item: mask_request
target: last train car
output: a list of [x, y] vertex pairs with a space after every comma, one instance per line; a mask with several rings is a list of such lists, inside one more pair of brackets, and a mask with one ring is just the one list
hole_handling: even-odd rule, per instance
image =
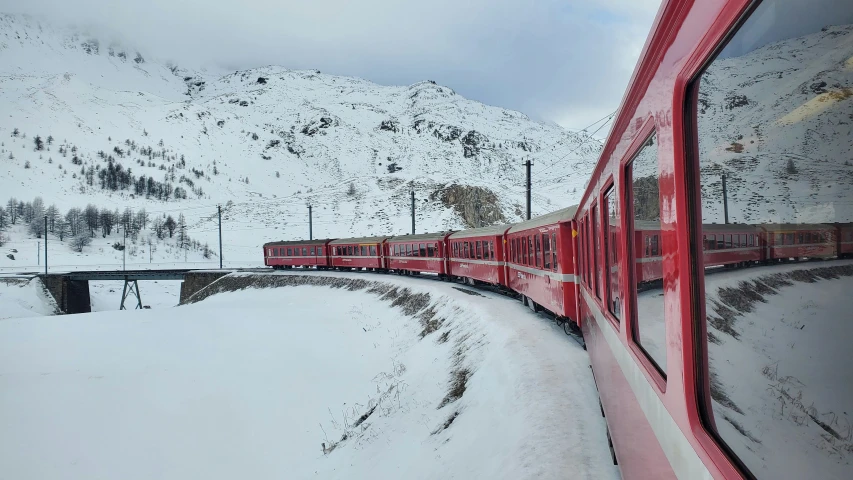
[[[853, 263], [837, 257], [837, 236], [825, 228], [853, 222], [853, 31], [853, 0], [666, 0], [660, 8], [578, 210], [581, 324], [614, 453], [624, 479], [853, 479], [853, 323]], [[784, 237], [769, 246], [771, 255], [785, 260], [751, 268], [720, 269], [718, 264], [750, 262], [755, 259], [754, 229]], [[661, 269], [644, 279], [634, 266], [637, 259], [654, 257]], [[711, 237], [715, 250], [742, 250], [743, 255], [704, 262]], [[636, 241], [637, 230], [654, 233], [649, 241]]]

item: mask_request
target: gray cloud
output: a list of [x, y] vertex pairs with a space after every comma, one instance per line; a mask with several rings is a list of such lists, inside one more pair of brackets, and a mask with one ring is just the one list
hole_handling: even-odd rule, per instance
[[581, 128], [617, 108], [659, 4], [659, 0], [601, 0], [593, 2], [546, 0], [530, 2], [503, 0], [433, 0], [429, 2], [409, 2], [389, 0], [336, 0], [310, 1], [243, 0], [235, 3], [221, 0], [0, 0], [0, 12], [40, 14], [56, 20], [107, 29], [148, 55], [192, 65], [217, 65], [234, 70], [274, 64], [292, 68], [315, 68], [327, 73], [362, 77], [381, 84], [410, 84], [427, 78], [449, 86], [468, 98], [521, 111], [537, 119], [554, 121], [568, 128]]

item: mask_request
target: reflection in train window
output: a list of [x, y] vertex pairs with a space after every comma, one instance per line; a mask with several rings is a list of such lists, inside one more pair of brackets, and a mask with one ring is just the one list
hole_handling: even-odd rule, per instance
[[619, 221], [618, 200], [615, 195], [616, 191], [614, 187], [610, 187], [604, 198], [604, 209], [606, 217], [605, 232], [605, 271], [608, 301], [608, 310], [614, 315], [616, 319], [621, 319], [621, 294], [619, 280], [619, 245], [618, 241], [619, 235]]
[[660, 213], [658, 147], [656, 134], [652, 134], [627, 167], [627, 173], [633, 219], [633, 234], [629, 236], [629, 243], [633, 245], [634, 256], [633, 279], [635, 286], [635, 309], [633, 335], [634, 340], [644, 351], [665, 377], [666, 369], [666, 330], [664, 318], [664, 301], [662, 257], [659, 239], [661, 234]]
[[[849, 0], [765, 0], [757, 6], [693, 84], [696, 101], [696, 154], [701, 202], [701, 224], [694, 225], [696, 234], [736, 226], [742, 231], [750, 231], [749, 248], [696, 256], [694, 260], [704, 296], [695, 311], [704, 316], [706, 371], [702, 383], [703, 423], [745, 471], [760, 479], [849, 479], [853, 477], [853, 324], [850, 320], [853, 309], [853, 246], [840, 240], [853, 220], [853, 3]], [[723, 175], [727, 182], [726, 199], [722, 187]]]

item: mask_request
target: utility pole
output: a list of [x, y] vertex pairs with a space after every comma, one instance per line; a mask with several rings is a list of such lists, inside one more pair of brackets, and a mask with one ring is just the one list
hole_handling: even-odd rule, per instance
[[222, 253], [222, 232], [221, 225], [222, 227], [221, 214], [221, 207], [219, 204], [217, 207], [218, 211], [219, 225], [219, 258], [220, 264], [219, 268], [222, 269], [223, 264]]
[[124, 230], [124, 243], [122, 251], [123, 251], [123, 270], [126, 270], [126, 244], [127, 232], [125, 227]]
[[412, 235], [414, 235], [416, 230], [415, 225], [415, 194], [413, 189], [411, 192], [411, 209], [412, 231]]
[[727, 191], [726, 175], [722, 173], [722, 191], [723, 195], [724, 217], [724, 223], [727, 224], [729, 223], [728, 212]]
[[45, 275], [47, 275], [48, 271], [48, 248], [47, 244], [48, 240], [48, 232], [47, 228], [48, 222], [48, 218], [46, 214], [44, 217], [44, 226], [45, 226], [44, 230], [45, 252]]
[[312, 213], [312, 205], [308, 204], [309, 216], [309, 240], [313, 240], [313, 234]]
[[529, 220], [531, 219], [531, 169], [532, 163], [529, 159], [524, 162], [526, 169], [526, 219]]
[[37, 265], [40, 265], [41, 251], [41, 243], [39, 240], [37, 243]]

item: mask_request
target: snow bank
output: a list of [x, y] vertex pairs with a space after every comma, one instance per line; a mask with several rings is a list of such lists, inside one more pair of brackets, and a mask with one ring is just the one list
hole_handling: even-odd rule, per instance
[[15, 318], [36, 317], [55, 314], [57, 308], [56, 303], [50, 295], [45, 292], [43, 285], [39, 279], [17, 278], [6, 278], [0, 277], [0, 320]]
[[[586, 353], [554, 325], [503, 296], [435, 281], [353, 274], [324, 273], [320, 275], [266, 274], [233, 274], [215, 283], [222, 293], [198, 295], [193, 304], [165, 310], [103, 313], [0, 322], [0, 393], [0, 411], [0, 463], [12, 477], [61, 478], [512, 478], [618, 478], [610, 456]], [[241, 288], [279, 282], [287, 288]]]

